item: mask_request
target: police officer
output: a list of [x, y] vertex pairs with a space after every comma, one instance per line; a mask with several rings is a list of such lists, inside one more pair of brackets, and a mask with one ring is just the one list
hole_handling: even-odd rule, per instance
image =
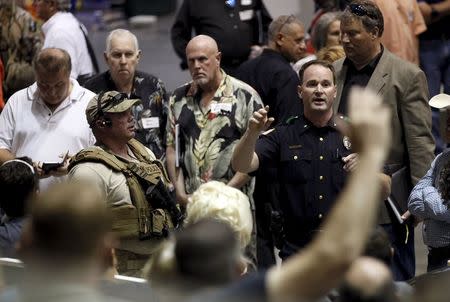
[[184, 0], [179, 10], [174, 24], [171, 30], [171, 35], [172, 43], [176, 53], [182, 60], [181, 65], [182, 69], [187, 69], [187, 64], [185, 54], [185, 50], [188, 43], [191, 40], [193, 29], [196, 35], [204, 34], [212, 37], [217, 43], [222, 53], [221, 67], [229, 74], [234, 76], [236, 68], [249, 57], [251, 50], [259, 45], [265, 44], [266, 37], [269, 24], [272, 20], [263, 3], [261, 0]]
[[258, 139], [260, 132], [268, 128], [274, 119], [268, 117], [268, 106], [255, 112], [250, 120], [248, 129], [236, 147], [232, 160], [233, 168], [238, 171], [248, 173], [253, 171], [272, 162], [276, 162], [279, 182], [281, 187], [279, 195], [280, 207], [283, 214], [285, 240], [279, 255], [284, 259], [306, 245], [320, 229], [320, 224], [334, 203], [337, 195], [344, 185], [347, 173], [357, 165], [357, 154], [351, 152], [351, 144], [347, 137], [343, 137], [337, 129], [337, 122], [333, 114], [332, 105], [336, 95], [336, 88], [334, 78], [334, 69], [329, 63], [322, 61], [312, 61], [305, 64], [299, 73], [301, 83], [298, 87], [299, 94], [303, 101], [304, 115], [290, 118], [283, 124], [267, 132]]

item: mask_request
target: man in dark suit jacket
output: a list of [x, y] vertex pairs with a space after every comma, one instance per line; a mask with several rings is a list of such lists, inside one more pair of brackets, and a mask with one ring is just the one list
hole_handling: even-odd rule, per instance
[[[434, 142], [431, 132], [431, 115], [428, 103], [428, 92], [426, 79], [424, 74], [418, 67], [403, 60], [389, 52], [380, 42], [384, 27], [382, 14], [378, 7], [373, 2], [366, 0], [356, 0], [346, 8], [341, 18], [341, 37], [346, 57], [335, 63], [337, 82], [337, 97], [334, 104], [335, 111], [347, 114], [347, 98], [349, 89], [353, 86], [357, 85], [370, 88], [383, 98], [384, 102], [391, 108], [392, 114], [391, 124], [392, 134], [392, 143], [385, 167], [385, 173], [389, 175], [403, 167], [407, 168], [410, 176], [408, 180], [412, 186], [425, 174], [434, 156]], [[407, 230], [407, 224], [399, 224], [389, 210], [381, 203], [379, 223], [387, 230], [390, 235], [395, 251], [393, 272], [396, 280], [405, 280], [413, 277], [415, 271], [413, 227]], [[405, 220], [411, 215], [407, 212], [401, 217]], [[409, 234], [409, 238], [404, 238]]]

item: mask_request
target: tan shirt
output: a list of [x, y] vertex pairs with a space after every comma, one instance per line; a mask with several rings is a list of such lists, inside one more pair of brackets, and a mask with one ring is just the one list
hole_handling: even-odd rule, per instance
[[418, 35], [426, 30], [425, 22], [419, 8], [416, 0], [373, 0], [379, 6], [384, 18], [384, 32], [381, 40], [383, 45], [396, 55], [417, 65], [419, 64], [418, 49]]

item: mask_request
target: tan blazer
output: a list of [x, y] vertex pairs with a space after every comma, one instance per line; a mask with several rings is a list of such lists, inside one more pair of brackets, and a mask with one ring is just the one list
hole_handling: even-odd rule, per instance
[[[431, 131], [431, 112], [428, 103], [429, 96], [425, 74], [416, 66], [399, 58], [384, 48], [384, 51], [366, 87], [371, 89], [383, 98], [384, 102], [391, 108], [392, 116], [391, 124], [392, 134], [391, 148], [385, 164], [392, 164], [409, 165], [411, 181], [414, 186], [425, 174], [434, 158], [434, 141]], [[342, 65], [345, 58], [339, 60], [334, 63], [337, 85], [337, 96], [333, 106], [335, 113], [339, 106], [346, 75], [347, 67]]]

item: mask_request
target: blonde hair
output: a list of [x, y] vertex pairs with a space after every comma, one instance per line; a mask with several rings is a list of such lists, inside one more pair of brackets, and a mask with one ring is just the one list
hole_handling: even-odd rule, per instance
[[342, 46], [340, 45], [335, 45], [333, 46], [325, 47], [320, 50], [317, 54], [317, 59], [326, 61], [330, 63], [332, 63], [344, 57], [345, 56], [345, 52]]
[[242, 252], [249, 243], [253, 226], [252, 214], [248, 197], [239, 190], [217, 181], [211, 181], [201, 185], [193, 194], [187, 206], [187, 213], [185, 222], [186, 226], [195, 223], [202, 219], [209, 218], [216, 219], [228, 224], [234, 231], [240, 244]]

